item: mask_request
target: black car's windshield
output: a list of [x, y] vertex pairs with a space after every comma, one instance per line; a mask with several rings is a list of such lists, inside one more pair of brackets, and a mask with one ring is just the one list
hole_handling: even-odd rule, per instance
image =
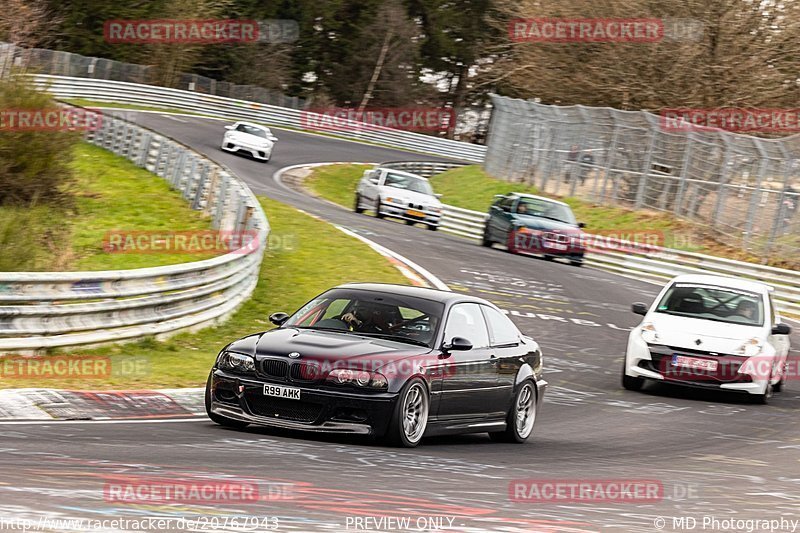
[[433, 195], [434, 193], [432, 188], [427, 180], [420, 178], [391, 172], [385, 177], [384, 185], [387, 186], [411, 191], [428, 195]]
[[764, 324], [764, 306], [762, 296], [756, 293], [728, 288], [682, 283], [676, 283], [667, 291], [657, 307], [656, 312], [686, 317], [704, 319], [745, 325], [760, 326]]
[[545, 218], [573, 225], [578, 224], [571, 210], [568, 206], [542, 199], [534, 198], [521, 198], [517, 206], [517, 214], [526, 215]]
[[443, 304], [430, 300], [414, 297], [360, 289], [332, 289], [309, 302], [290, 317], [284, 326], [325, 330], [334, 330], [342, 332], [370, 336], [432, 347], [443, 312]]

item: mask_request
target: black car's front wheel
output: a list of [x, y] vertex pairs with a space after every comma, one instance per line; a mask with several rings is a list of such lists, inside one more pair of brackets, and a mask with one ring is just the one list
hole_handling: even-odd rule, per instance
[[526, 380], [521, 385], [516, 393], [512, 407], [509, 411], [507, 418], [506, 429], [501, 432], [492, 432], [489, 434], [493, 441], [504, 442], [523, 443], [529, 438], [532, 433], [536, 418], [537, 410], [538, 406], [535, 386], [532, 381]]
[[249, 423], [232, 419], [216, 414], [211, 411], [211, 386], [213, 371], [208, 378], [205, 391], [205, 409], [209, 418], [214, 422], [222, 426], [239, 429], [247, 427]]
[[398, 397], [385, 439], [388, 444], [403, 447], [414, 447], [418, 445], [422, 438], [427, 427], [430, 402], [427, 388], [421, 378], [414, 378], [405, 384]]

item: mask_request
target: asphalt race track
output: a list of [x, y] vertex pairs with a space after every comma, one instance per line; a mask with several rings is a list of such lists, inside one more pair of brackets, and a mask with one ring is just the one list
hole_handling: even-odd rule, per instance
[[[259, 531], [429, 531], [441, 527], [449, 531], [689, 531], [692, 521], [673, 522], [673, 518], [694, 518], [694, 531], [767, 531], [766, 524], [744, 520], [800, 520], [800, 384], [794, 381], [767, 406], [751, 405], [745, 398], [654, 386], [639, 394], [621, 389], [620, 372], [628, 330], [639, 318], [629, 311], [632, 301], [651, 301], [658, 287], [600, 271], [512, 255], [444, 234], [350, 212], [276, 184], [272, 173], [281, 168], [302, 163], [336, 161], [432, 160], [431, 157], [275, 129], [279, 140], [270, 163], [264, 164], [219, 151], [223, 123], [199, 118], [138, 113], [139, 122], [178, 139], [231, 168], [259, 194], [266, 195], [318, 215], [376, 241], [418, 263], [455, 289], [486, 297], [508, 311], [521, 330], [539, 340], [545, 355], [545, 376], [551, 385], [531, 439], [525, 445], [495, 444], [485, 434], [427, 440], [415, 450], [384, 449], [359, 438], [317, 436], [262, 429], [226, 430], [206, 420], [120, 423], [84, 422], [0, 425], [0, 517], [59, 518], [206, 517], [193, 530], [210, 530], [210, 516], [218, 516], [218, 530], [243, 531], [223, 522], [223, 516], [260, 517]], [[215, 504], [139, 505], [110, 501], [104, 489], [109, 482], [143, 476], [149, 479], [209, 479], [259, 484], [260, 501]], [[517, 479], [609, 480], [657, 480], [663, 487], [663, 497], [655, 503], [545, 503], [513, 501], [508, 487]], [[177, 520], [163, 529], [180, 530]], [[793, 335], [794, 347], [800, 347], [800, 335]]]

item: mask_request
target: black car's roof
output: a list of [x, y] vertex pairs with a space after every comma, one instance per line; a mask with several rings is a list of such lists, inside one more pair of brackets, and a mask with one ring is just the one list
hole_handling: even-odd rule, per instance
[[484, 299], [454, 292], [422, 287], [396, 284], [376, 283], [347, 283], [333, 288], [340, 289], [355, 289], [389, 293], [404, 296], [416, 297], [436, 301], [447, 304], [459, 302], [471, 302], [491, 304]]

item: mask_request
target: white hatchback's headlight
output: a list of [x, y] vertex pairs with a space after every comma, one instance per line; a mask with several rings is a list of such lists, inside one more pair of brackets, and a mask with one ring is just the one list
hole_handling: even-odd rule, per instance
[[752, 357], [758, 355], [761, 351], [763, 347], [761, 340], [755, 337], [748, 340], [734, 352], [737, 355], [743, 355], [747, 357]]
[[653, 323], [648, 322], [648, 323], [643, 324], [641, 331], [642, 338], [645, 342], [649, 344], [653, 344], [659, 342], [659, 337], [656, 329]]

